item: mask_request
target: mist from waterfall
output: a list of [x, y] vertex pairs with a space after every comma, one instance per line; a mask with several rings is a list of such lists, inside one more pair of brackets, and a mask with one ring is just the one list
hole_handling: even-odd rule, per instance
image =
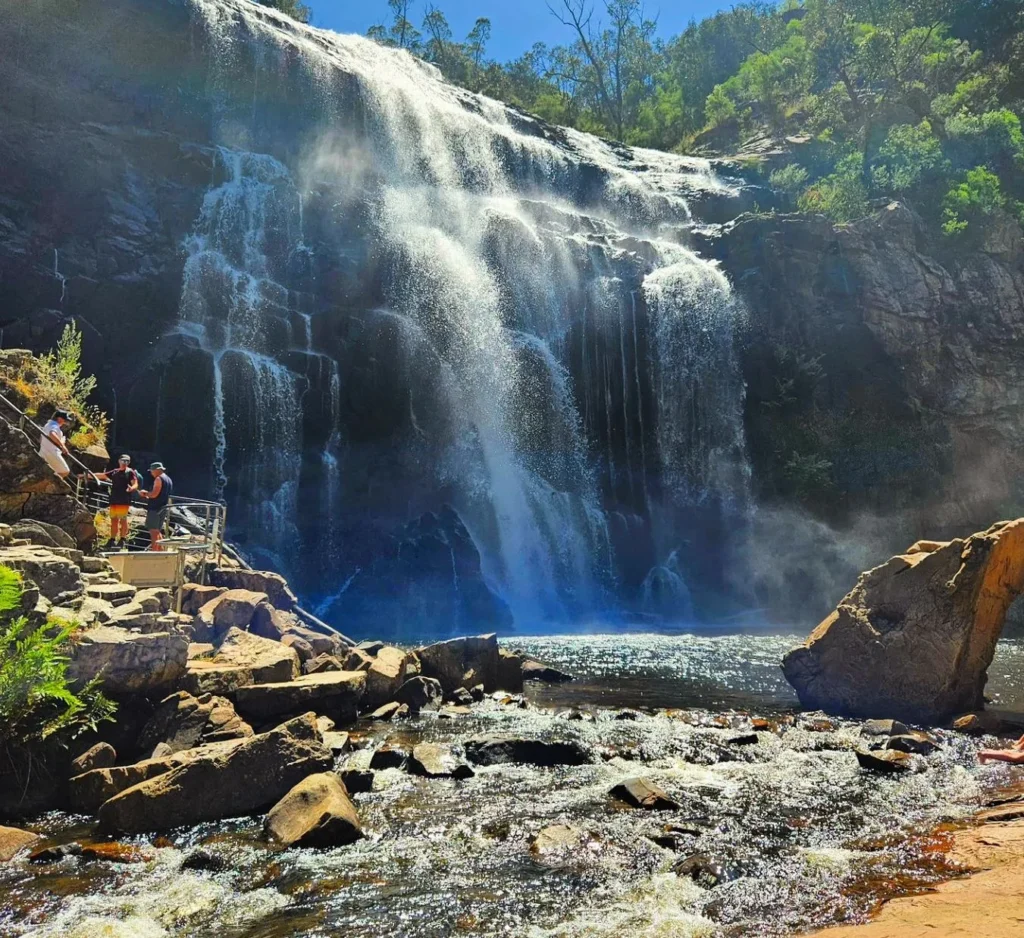
[[[218, 167], [187, 248], [179, 325], [210, 353], [214, 367], [217, 490], [242, 505], [246, 523], [287, 570], [302, 537], [295, 524], [309, 452], [304, 409], [311, 389], [327, 387], [320, 422], [332, 423], [318, 451], [321, 512], [335, 530], [346, 512], [346, 438], [339, 416], [342, 396], [354, 393], [331, 351], [337, 329], [330, 309], [304, 307], [306, 291], [317, 291], [316, 271], [349, 260], [322, 257], [303, 232], [303, 212], [327, 203], [330, 223], [348, 231], [358, 222], [365, 254], [349, 266], [372, 265], [380, 282], [373, 322], [397, 324], [412, 441], [429, 456], [418, 469], [455, 508], [477, 545], [486, 582], [507, 602], [518, 625], [579, 617], [616, 605], [620, 582], [609, 510], [619, 518], [659, 515], [655, 496], [680, 504], [698, 503], [712, 493], [726, 500], [745, 497], [741, 383], [732, 342], [737, 311], [726, 277], [679, 242], [692, 220], [688, 194], [731, 191], [705, 161], [617, 147], [569, 129], [550, 140], [532, 119], [450, 85], [430, 65], [362, 38], [322, 33], [243, 0], [187, 0], [217, 53], [207, 82], [220, 90], [240, 71], [252, 75], [253, 98], [224, 94], [217, 121]], [[296, 87], [304, 104], [287, 157], [261, 120], [258, 92], [275, 82]], [[660, 536], [655, 579], [689, 598], [671, 531]], [[439, 376], [426, 385], [411, 377], [414, 358]], [[329, 362], [327, 378], [310, 376], [310, 357]], [[354, 574], [342, 567], [324, 594]]]

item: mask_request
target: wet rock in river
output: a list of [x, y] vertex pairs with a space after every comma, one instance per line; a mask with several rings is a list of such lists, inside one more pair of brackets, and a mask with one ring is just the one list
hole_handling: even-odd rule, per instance
[[571, 825], [557, 824], [544, 828], [532, 838], [530, 849], [531, 854], [538, 859], [549, 861], [553, 859], [561, 859], [567, 854], [573, 853], [586, 843], [590, 838], [588, 833]]
[[997, 715], [987, 711], [979, 711], [960, 715], [953, 720], [951, 725], [954, 730], [971, 736], [1000, 735], [1008, 730], [1006, 722]]
[[71, 771], [72, 777], [94, 769], [108, 768], [117, 762], [117, 751], [108, 743], [102, 742], [96, 744], [71, 761]]
[[155, 855], [152, 849], [134, 844], [126, 844], [115, 842], [96, 842], [81, 846], [80, 856], [84, 860], [102, 861], [113, 863], [138, 863], [147, 862], [153, 859]]
[[690, 878], [699, 885], [705, 888], [712, 888], [736, 878], [736, 873], [728, 864], [705, 853], [697, 853], [677, 861], [672, 867], [672, 871], [678, 876]]
[[890, 737], [886, 744], [886, 749], [911, 754], [928, 755], [934, 752], [938, 747], [938, 742], [928, 734], [917, 731], [907, 731], [906, 733]]
[[31, 832], [16, 828], [0, 826], [0, 862], [8, 862], [21, 851], [28, 848], [39, 839], [39, 835]]
[[497, 665], [497, 686], [502, 689], [517, 693], [523, 691], [523, 671], [524, 657], [506, 649], [499, 649]]
[[910, 771], [914, 765], [912, 757], [906, 753], [894, 750], [887, 750], [871, 752], [863, 750], [857, 750], [855, 754], [859, 764], [862, 768], [876, 772], [893, 774]]
[[454, 756], [448, 748], [429, 743], [421, 743], [415, 746], [408, 761], [407, 768], [410, 773], [429, 778], [448, 778], [463, 779], [473, 777], [474, 773], [471, 767]]
[[459, 687], [447, 697], [447, 702], [457, 705], [468, 706], [474, 702], [473, 696], [467, 688], [463, 687]]
[[436, 709], [440, 706], [443, 696], [442, 686], [438, 680], [428, 677], [418, 676], [409, 679], [401, 686], [395, 696], [395, 702], [407, 704], [411, 711], [416, 712], [426, 709]]
[[757, 745], [760, 741], [757, 733], [746, 733], [729, 737], [727, 741], [730, 745], [741, 746]]
[[328, 731], [323, 733], [323, 743], [335, 754], [341, 754], [347, 751], [350, 747], [350, 737], [349, 733], [341, 732]]
[[642, 715], [640, 712], [634, 709], [626, 708], [615, 713], [614, 719], [617, 721], [635, 721], [641, 719]]
[[498, 688], [499, 652], [496, 635], [489, 634], [479, 636], [463, 637], [437, 643], [418, 649], [422, 676], [437, 679], [446, 695], [460, 687], [482, 683], [487, 693]]
[[98, 813], [103, 830], [133, 833], [190, 825], [205, 821], [255, 813], [273, 804], [308, 775], [328, 770], [333, 764], [333, 753], [321, 743], [315, 724], [315, 714], [309, 713], [267, 733], [232, 743], [213, 744], [198, 754], [164, 772], [126, 789], [103, 803]]
[[404, 767], [409, 756], [406, 751], [398, 747], [385, 743], [373, 752], [369, 765], [371, 770], [379, 770]]
[[374, 772], [360, 769], [350, 768], [345, 768], [338, 774], [349, 793], [354, 794], [371, 792], [373, 788]]
[[308, 776], [293, 787], [271, 809], [265, 821], [265, 831], [269, 840], [282, 846], [331, 847], [353, 843], [363, 836], [358, 814], [342, 781], [333, 773], [326, 772]]
[[553, 742], [524, 738], [511, 738], [489, 735], [473, 737], [465, 742], [466, 758], [479, 765], [490, 765], [508, 763], [523, 763], [546, 767], [561, 765], [580, 765], [592, 763], [593, 757], [589, 749], [576, 741]]
[[81, 844], [72, 843], [48, 846], [37, 850], [29, 854], [28, 859], [30, 863], [42, 865], [58, 862], [70, 857], [78, 857], [82, 852]]
[[544, 664], [538, 661], [527, 659], [522, 666], [522, 676], [524, 681], [535, 681], [549, 683], [562, 683], [574, 680], [573, 676], [556, 668]]
[[897, 720], [887, 719], [867, 720], [861, 727], [860, 732], [862, 736], [869, 737], [892, 736], [906, 734], [910, 729], [903, 723]]
[[209, 872], [221, 872], [229, 868], [230, 864], [226, 858], [204, 847], [197, 847], [187, 853], [183, 859], [180, 868], [186, 870]]
[[408, 653], [396, 647], [386, 646], [379, 650], [370, 665], [366, 670], [366, 687], [362, 706], [368, 709], [373, 709], [394, 698], [406, 680], [409, 661]]
[[612, 788], [609, 792], [610, 796], [632, 807], [641, 808], [648, 810], [678, 810], [681, 806], [672, 799], [659, 787], [640, 777], [634, 777], [625, 780]]

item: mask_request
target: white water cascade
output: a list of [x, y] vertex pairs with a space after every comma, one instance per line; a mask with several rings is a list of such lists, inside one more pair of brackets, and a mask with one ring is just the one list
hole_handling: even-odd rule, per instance
[[[293, 350], [329, 361], [329, 438], [320, 451], [331, 507], [348, 499], [340, 467], [362, 451], [347, 442], [340, 400], [361, 400], [349, 367], [339, 372], [338, 354], [370, 368], [350, 323], [393, 320], [441, 377], [425, 387], [399, 368], [412, 439], [418, 448], [416, 491], [432, 486], [454, 505], [480, 552], [483, 575], [522, 625], [583, 614], [612, 604], [619, 582], [609, 517], [653, 515], [651, 475], [676, 502], [698, 502], [709, 493], [743, 493], [742, 385], [732, 344], [736, 309], [726, 277], [682, 244], [693, 219], [689, 197], [731, 193], [706, 161], [619, 147], [571, 130], [552, 131], [498, 103], [451, 86], [431, 66], [358, 37], [319, 32], [245, 0], [187, 0], [213, 48], [209, 84], [219, 92], [213, 116], [225, 176], [210, 189], [189, 243], [181, 305], [181, 329], [192, 333], [213, 358], [218, 486], [236, 497], [254, 493], [249, 521], [278, 555], [296, 548], [309, 379], [293, 362]], [[258, 108], [259, 89], [271, 84], [289, 103], [286, 135]], [[292, 297], [297, 252], [319, 273], [309, 309]], [[230, 94], [230, 76], [252, 73], [251, 98]], [[346, 284], [339, 300], [323, 298], [324, 271]], [[684, 576], [666, 546], [650, 565], [670, 563], [674, 578]], [[395, 492], [396, 516], [405, 497], [411, 512], [420, 495]], [[335, 572], [335, 586], [351, 577], [355, 561]], [[320, 235], [308, 235], [311, 211]], [[352, 296], [372, 297], [362, 309]]]

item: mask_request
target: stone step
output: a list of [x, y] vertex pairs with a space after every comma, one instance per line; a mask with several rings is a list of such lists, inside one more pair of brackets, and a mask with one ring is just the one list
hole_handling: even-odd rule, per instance
[[86, 595], [104, 600], [115, 606], [119, 606], [133, 601], [137, 591], [135, 587], [124, 583], [117, 582], [113, 583], [102, 583], [86, 585]]
[[104, 573], [109, 575], [113, 575], [113, 569], [109, 563], [105, 558], [100, 557], [84, 556], [79, 566], [84, 574], [91, 574]]
[[83, 572], [82, 577], [83, 581], [88, 584], [99, 584], [120, 583], [121, 581], [109, 571], [101, 571], [99, 572]]

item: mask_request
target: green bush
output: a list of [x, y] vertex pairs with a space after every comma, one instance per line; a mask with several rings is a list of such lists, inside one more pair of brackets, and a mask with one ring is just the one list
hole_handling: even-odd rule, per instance
[[849, 222], [865, 216], [870, 208], [867, 189], [861, 171], [861, 160], [859, 154], [852, 154], [839, 161], [834, 173], [820, 180], [807, 189], [799, 201], [800, 211], [822, 214], [839, 223]]
[[737, 112], [736, 104], [722, 85], [716, 85], [712, 92], [707, 97], [705, 111], [708, 127], [713, 128], [720, 126], [736, 116]]
[[941, 143], [934, 133], [929, 121], [925, 120], [917, 125], [899, 125], [891, 128], [878, 152], [873, 170], [873, 181], [879, 189], [900, 193], [904, 193], [917, 187], [930, 177], [943, 173], [949, 166], [943, 156]]
[[95, 729], [100, 721], [112, 719], [116, 706], [99, 692], [95, 681], [76, 692], [71, 688], [67, 675], [68, 659], [65, 653], [79, 626], [75, 623], [49, 621], [35, 628], [25, 616], [15, 614], [21, 607], [22, 589], [19, 575], [8, 567], [0, 566], [0, 746], [21, 745], [52, 737], [71, 738], [88, 729]]
[[966, 232], [972, 225], [976, 225], [984, 219], [1007, 207], [1007, 199], [1002, 190], [999, 177], [981, 165], [967, 172], [962, 181], [949, 190], [943, 204], [943, 231], [948, 236], [960, 235]]
[[769, 183], [773, 188], [795, 196], [804, 191], [809, 179], [809, 173], [804, 167], [794, 163], [773, 172], [769, 178]]

